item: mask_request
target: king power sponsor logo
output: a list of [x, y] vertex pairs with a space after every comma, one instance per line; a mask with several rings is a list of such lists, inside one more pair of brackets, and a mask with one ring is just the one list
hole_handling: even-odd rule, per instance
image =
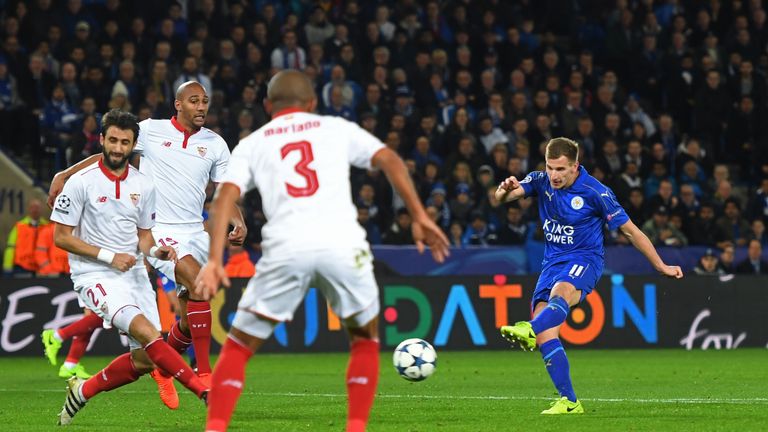
[[573, 237], [575, 230], [573, 226], [567, 225], [563, 225], [550, 219], [546, 219], [543, 224], [543, 230], [545, 234], [546, 241], [559, 244], [573, 244]]

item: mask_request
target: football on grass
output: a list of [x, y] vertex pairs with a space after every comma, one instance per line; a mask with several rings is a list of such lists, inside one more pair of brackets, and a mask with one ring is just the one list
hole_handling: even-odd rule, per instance
[[433, 374], [435, 370], [437, 362], [437, 355], [435, 350], [431, 344], [421, 339], [416, 338], [412, 338], [402, 341], [396, 348], [393, 355], [393, 364], [399, 375], [403, 378], [409, 381], [421, 381], [427, 378]]

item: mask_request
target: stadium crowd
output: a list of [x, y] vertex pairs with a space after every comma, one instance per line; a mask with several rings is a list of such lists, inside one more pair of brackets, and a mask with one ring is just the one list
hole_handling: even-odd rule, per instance
[[[31, 163], [43, 182], [60, 169], [98, 151], [99, 117], [113, 107], [132, 111], [141, 118], [170, 118], [176, 86], [191, 79], [201, 82], [213, 96], [205, 125], [223, 136], [231, 147], [270, 119], [262, 105], [268, 80], [277, 70], [302, 69], [316, 86], [320, 113], [345, 117], [373, 133], [405, 159], [427, 211], [449, 235], [453, 245], [513, 245], [543, 238], [531, 198], [501, 206], [492, 194], [502, 179], [544, 169], [543, 148], [550, 138], [563, 135], [579, 142], [581, 163], [597, 178], [612, 188], [629, 215], [658, 246], [704, 245], [723, 249], [746, 246], [755, 238], [761, 247], [768, 245], [768, 153], [764, 118], [768, 104], [768, 29], [764, 1], [623, 0], [609, 1], [559, 0], [382, 0], [376, 1], [336, 0], [61, 1], [5, 1], [0, 28], [0, 146]], [[381, 172], [359, 170], [351, 173], [358, 218], [372, 244], [411, 244], [410, 215]], [[258, 249], [264, 219], [258, 194], [249, 194], [244, 202], [249, 229], [248, 248]], [[609, 243], [628, 243], [615, 231], [606, 236]]]

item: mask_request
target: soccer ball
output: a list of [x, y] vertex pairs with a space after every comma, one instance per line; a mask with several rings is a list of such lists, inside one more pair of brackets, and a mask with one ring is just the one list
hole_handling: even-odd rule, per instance
[[437, 362], [437, 355], [435, 349], [427, 342], [421, 339], [416, 338], [412, 338], [402, 341], [396, 348], [393, 355], [393, 364], [399, 375], [403, 378], [409, 381], [421, 381], [427, 378], [433, 374], [435, 370]]

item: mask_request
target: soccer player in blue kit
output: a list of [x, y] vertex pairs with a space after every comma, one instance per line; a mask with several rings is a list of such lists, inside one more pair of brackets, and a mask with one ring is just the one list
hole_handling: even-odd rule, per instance
[[566, 319], [571, 307], [581, 302], [592, 290], [598, 281], [604, 266], [603, 225], [607, 223], [610, 229], [619, 229], [648, 260], [659, 273], [672, 278], [683, 278], [681, 267], [665, 264], [648, 238], [629, 218], [611, 190], [589, 174], [578, 162], [579, 144], [569, 139], [561, 137], [550, 140], [546, 148], [546, 172], [534, 171], [521, 180], [511, 176], [500, 183], [495, 197], [504, 203], [526, 197], [539, 196], [538, 206], [545, 236], [545, 252], [542, 269], [532, 299], [533, 320], [517, 322], [514, 326], [501, 326], [501, 335], [510, 342], [519, 344], [522, 349], [531, 351], [538, 345], [547, 370], [561, 397], [541, 414], [575, 414], [584, 412], [583, 406], [576, 396], [571, 382], [569, 362], [559, 338], [559, 328]]

